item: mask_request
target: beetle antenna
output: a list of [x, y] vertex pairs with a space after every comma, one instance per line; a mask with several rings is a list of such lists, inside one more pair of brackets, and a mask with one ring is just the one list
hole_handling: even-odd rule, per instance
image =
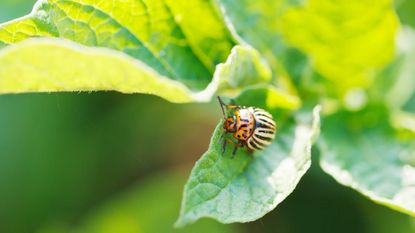
[[226, 116], [225, 111], [223, 106], [225, 106], [224, 102], [222, 100], [218, 95], [217, 97], [222, 110], [224, 118], [226, 118]]

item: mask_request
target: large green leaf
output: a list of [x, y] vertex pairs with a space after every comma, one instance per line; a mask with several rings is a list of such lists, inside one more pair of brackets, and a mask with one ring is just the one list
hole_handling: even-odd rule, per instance
[[322, 129], [321, 156], [321, 165], [324, 171], [331, 175], [340, 183], [355, 189], [376, 202], [386, 205], [392, 208], [415, 216], [415, 137], [406, 135], [402, 137], [393, 131], [389, 125], [387, 112], [383, 109], [379, 107], [374, 107], [361, 112], [353, 113], [342, 112], [323, 119]]
[[343, 94], [352, 87], [360, 87], [367, 88], [372, 84], [375, 73], [393, 59], [395, 51], [395, 35], [399, 25], [398, 19], [394, 11], [392, 0], [371, 1], [371, 0], [354, 1], [340, 0], [336, 1], [310, 0], [300, 6], [288, 9], [281, 18], [279, 22], [285, 40], [308, 55], [311, 59], [316, 70], [327, 79], [332, 80], [338, 93]]
[[209, 83], [215, 65], [225, 60], [235, 43], [213, 6], [210, 2], [199, 0], [186, 5], [186, 1], [151, 1], [123, 0], [109, 1], [87, 0], [39, 0], [31, 14], [25, 17], [6, 24], [0, 27], [0, 44], [6, 45], [36, 36], [48, 36], [68, 39], [83, 45], [109, 48], [123, 52], [142, 61], [162, 75], [181, 81], [192, 88], [200, 89]]
[[222, 121], [217, 127], [212, 138], [208, 151], [204, 154], [196, 164], [185, 187], [180, 216], [175, 225], [181, 226], [191, 223], [202, 217], [208, 217], [213, 218], [223, 223], [254, 221], [272, 210], [292, 192], [300, 179], [311, 165], [311, 145], [319, 130], [319, 108], [315, 108], [313, 124], [286, 122], [276, 122], [280, 127], [275, 140], [269, 147], [262, 151], [258, 151], [250, 155], [244, 150], [239, 150], [233, 159], [231, 155], [232, 148], [228, 148], [225, 154], [221, 155], [221, 146], [218, 142], [221, 133]]
[[[228, 96], [235, 96], [246, 86], [270, 82], [271, 73], [266, 63], [255, 49], [248, 46], [235, 46], [236, 42], [212, 2], [200, 0], [194, 1], [190, 4], [185, 1], [153, 1], [123, 0], [109, 1], [87, 0], [39, 0], [31, 13], [22, 18], [0, 25], [0, 64], [0, 93], [10, 93], [48, 91], [114, 90], [129, 93], [144, 93], [155, 94], [174, 102], [207, 101], [219, 90], [227, 93]], [[49, 39], [34, 39], [26, 40], [33, 37], [49, 37]]]
[[0, 51], [0, 93], [13, 93], [43, 91], [113, 90], [128, 93], [142, 93], [155, 94], [173, 102], [208, 101], [218, 88], [224, 91], [230, 87], [236, 95], [242, 86], [264, 82], [270, 79], [270, 74], [266, 65], [260, 60], [260, 56], [253, 48], [236, 46], [226, 63], [219, 65], [212, 81], [204, 91], [194, 92], [180, 82], [164, 77], [142, 63], [122, 53], [102, 48], [90, 48], [62, 40], [41, 38], [43, 39], [31, 39], [8, 47]]

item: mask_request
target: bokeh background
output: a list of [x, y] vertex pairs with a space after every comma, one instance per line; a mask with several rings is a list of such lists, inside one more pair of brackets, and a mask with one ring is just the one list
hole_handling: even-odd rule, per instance
[[[156, 97], [143, 95], [127, 95], [111, 92], [93, 93], [68, 93], [5, 95], [0, 96], [0, 233], [66, 233], [70, 232], [91, 233], [153, 233], [167, 232], [224, 233], [269, 232], [292, 233], [302, 232], [331, 233], [408, 233], [415, 232], [415, 219], [371, 202], [353, 190], [340, 186], [330, 177], [322, 172], [317, 163], [318, 153], [313, 156], [314, 163], [310, 171], [303, 178], [297, 188], [281, 205], [261, 219], [253, 223], [225, 225], [206, 219], [183, 229], [173, 229], [173, 224], [178, 215], [183, 186], [193, 164], [207, 148], [211, 134], [220, 116], [220, 110], [216, 103], [175, 105]], [[29, 13], [35, 0], [0, 0], [0, 23]], [[400, 0], [398, 6], [402, 20], [415, 27], [415, 0]]]

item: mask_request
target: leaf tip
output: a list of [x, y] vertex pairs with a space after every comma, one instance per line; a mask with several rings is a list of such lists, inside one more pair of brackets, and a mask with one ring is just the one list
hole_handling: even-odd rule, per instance
[[180, 214], [178, 218], [174, 224], [173, 225], [174, 228], [178, 229], [183, 228], [188, 225], [196, 221], [199, 218], [193, 219], [186, 218], [186, 216], [184, 216], [184, 213], [180, 213]]
[[177, 229], [182, 228], [185, 226], [185, 225], [182, 220], [181, 216], [180, 216], [173, 225], [173, 227]]

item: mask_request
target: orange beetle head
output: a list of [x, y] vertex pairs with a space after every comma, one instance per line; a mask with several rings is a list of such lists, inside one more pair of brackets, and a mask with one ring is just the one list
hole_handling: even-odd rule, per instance
[[235, 116], [232, 116], [227, 118], [224, 124], [224, 129], [229, 132], [236, 132], [236, 123]]

